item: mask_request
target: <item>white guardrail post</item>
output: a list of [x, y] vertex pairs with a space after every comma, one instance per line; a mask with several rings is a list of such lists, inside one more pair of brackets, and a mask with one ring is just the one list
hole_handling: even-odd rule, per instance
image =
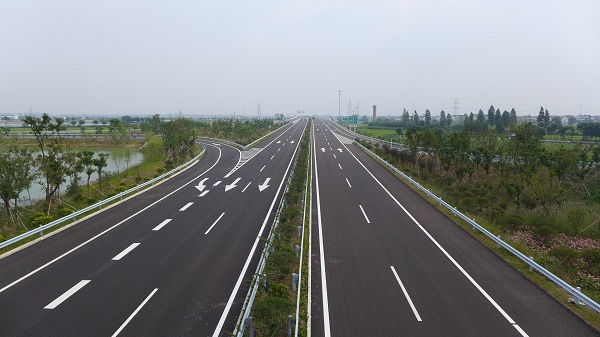
[[72, 219], [75, 221], [76, 217], [91, 211], [97, 208], [100, 209], [105, 205], [115, 200], [124, 198], [123, 196], [137, 192], [142, 188], [151, 185], [160, 180], [181, 170], [196, 161], [205, 153], [206, 149], [202, 149], [202, 151], [196, 156], [185, 163], [151, 180], [108, 198], [97, 203], [46, 224], [2, 242], [0, 244], [0, 249], [4, 248], [26, 238], [39, 233], [41, 237], [44, 230], [52, 227]]
[[534, 261], [532, 257], [528, 257], [502, 240], [476, 222], [460, 212], [454, 207], [447, 203], [407, 175], [361, 144], [355, 142], [355, 144], [398, 174], [422, 191], [435, 200], [441, 205], [448, 209], [471, 225], [473, 228], [478, 230], [497, 243], [498, 247], [504, 248], [524, 262], [529, 266], [530, 271], [534, 269], [573, 295], [576, 299], [592, 308], [600, 314], [600, 305], [596, 302], [581, 292], [580, 288], [575, 288], [546, 269]]

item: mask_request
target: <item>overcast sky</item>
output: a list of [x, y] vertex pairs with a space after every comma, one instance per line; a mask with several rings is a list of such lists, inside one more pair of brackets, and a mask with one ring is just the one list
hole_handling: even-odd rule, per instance
[[427, 108], [437, 115], [441, 109], [454, 114], [453, 101], [458, 100], [460, 114], [489, 108], [490, 104], [502, 110], [515, 107], [519, 115], [537, 113], [542, 105], [554, 114], [584, 114], [600, 114], [600, 0], [410, 0], [402, 1], [370, 0], [241, 1], [63, 0], [0, 0], [0, 115], [32, 111], [53, 114], [176, 114], [254, 114], [259, 101], [263, 115], [276, 113], [293, 114], [299, 109], [311, 114], [338, 114], [338, 89], [342, 90], [341, 113], [347, 115], [349, 99], [360, 104], [360, 114], [371, 114], [372, 105], [378, 105], [378, 115], [399, 115], [403, 108], [421, 113]]

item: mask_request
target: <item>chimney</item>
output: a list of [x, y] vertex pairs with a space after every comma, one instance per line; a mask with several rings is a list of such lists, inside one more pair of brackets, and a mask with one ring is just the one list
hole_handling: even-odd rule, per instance
[[373, 105], [373, 115], [372, 120], [375, 121], [376, 119], [376, 111], [377, 105]]

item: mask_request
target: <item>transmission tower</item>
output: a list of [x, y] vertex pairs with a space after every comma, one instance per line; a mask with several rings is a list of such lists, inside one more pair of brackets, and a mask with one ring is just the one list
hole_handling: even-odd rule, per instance
[[453, 112], [454, 116], [457, 116], [457, 112], [459, 104], [459, 103], [455, 97], [455, 100], [453, 106]]
[[349, 116], [352, 115], [352, 104], [350, 99], [349, 98], [348, 105], [348, 111], [347, 115]]
[[355, 108], [356, 113], [354, 114], [359, 115], [360, 115], [359, 110], [359, 103], [357, 100], [356, 106], [356, 110]]

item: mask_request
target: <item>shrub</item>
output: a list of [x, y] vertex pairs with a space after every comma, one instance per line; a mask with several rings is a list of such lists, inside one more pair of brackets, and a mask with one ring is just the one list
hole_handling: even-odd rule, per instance
[[48, 223], [52, 221], [53, 217], [50, 215], [46, 215], [45, 213], [39, 212], [35, 212], [32, 216], [30, 220], [30, 225], [34, 227], [37, 227]]
[[557, 247], [559, 248], [552, 249], [549, 253], [549, 255], [553, 257], [562, 263], [567, 266], [570, 266], [578, 257], [578, 253], [571, 249], [567, 247]]
[[283, 284], [279, 283], [274, 283], [269, 289], [269, 294], [272, 296], [282, 298], [289, 298], [289, 287]]
[[544, 243], [544, 245], [548, 245], [550, 239], [555, 233], [556, 235], [556, 231], [554, 228], [546, 226], [542, 226], [535, 228], [534, 233], [538, 238], [538, 239]]
[[287, 326], [287, 317], [294, 309], [294, 303], [288, 298], [276, 297], [267, 295], [266, 297], [262, 298], [255, 302], [252, 310], [255, 321], [255, 327], [258, 331], [258, 335], [265, 336], [276, 336]]
[[57, 213], [57, 214], [59, 217], [63, 217], [68, 215], [74, 212], [72, 211], [74, 210], [64, 207], [66, 208], [60, 208]]

